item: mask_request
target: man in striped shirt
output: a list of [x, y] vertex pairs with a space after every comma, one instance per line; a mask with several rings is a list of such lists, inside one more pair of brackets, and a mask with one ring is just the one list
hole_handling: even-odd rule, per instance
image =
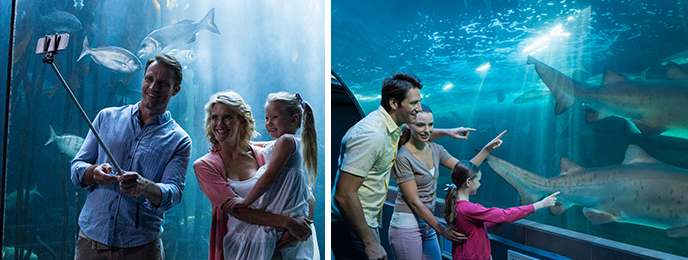
[[142, 88], [142, 100], [136, 104], [113, 108], [106, 108], [100, 111], [94, 120], [93, 125], [124, 172], [114, 173], [105, 151], [100, 146], [90, 130], [81, 149], [73, 160], [71, 168], [71, 179], [74, 184], [85, 189], [89, 192], [79, 218], [80, 231], [76, 246], [75, 259], [163, 259], [164, 255], [161, 237], [165, 211], [170, 209], [181, 201], [187, 167], [190, 159], [191, 140], [187, 133], [172, 119], [167, 107], [171, 98], [181, 91], [182, 67], [174, 57], [162, 54], [155, 57], [147, 62]]

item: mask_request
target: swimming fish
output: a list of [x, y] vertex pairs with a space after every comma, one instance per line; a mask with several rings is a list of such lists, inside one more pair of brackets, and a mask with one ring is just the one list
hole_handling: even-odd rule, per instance
[[83, 48], [82, 52], [77, 60], [77, 62], [89, 53], [95, 62], [108, 68], [111, 70], [126, 73], [132, 73], [142, 68], [142, 65], [140, 61], [134, 54], [123, 48], [114, 46], [107, 46], [96, 48], [90, 48], [87, 37], [85, 37], [83, 44]]
[[74, 0], [74, 6], [76, 10], [81, 10], [84, 6], [83, 2], [85, 1], [83, 0]]
[[529, 103], [530, 102], [543, 100], [547, 99], [551, 96], [550, 91], [545, 89], [543, 90], [536, 89], [527, 92], [523, 94], [516, 98], [513, 102], [517, 104]]
[[688, 139], [688, 110], [684, 109], [688, 95], [688, 73], [677, 64], [672, 62], [667, 63], [667, 79], [657, 80], [631, 80], [617, 72], [607, 69], [604, 74], [602, 85], [596, 86], [574, 80], [567, 76], [530, 56], [528, 56], [528, 64], [534, 64], [535, 70], [554, 96], [556, 102], [555, 115], [559, 115], [570, 108], [575, 103], [582, 103], [586, 110], [586, 122], [591, 123], [610, 116], [616, 116], [627, 120], [624, 128], [633, 133], [641, 133], [648, 137], [654, 137], [662, 135]]
[[80, 149], [85, 139], [74, 135], [67, 135], [57, 136], [51, 125], [50, 124], [50, 137], [44, 145], [45, 146], [55, 141], [60, 151], [66, 154], [73, 159]]
[[522, 205], [530, 204], [556, 191], [560, 191], [556, 205], [550, 208], [550, 214], [558, 215], [575, 205], [583, 206], [583, 213], [593, 225], [614, 222], [630, 223], [664, 229], [669, 237], [688, 237], [688, 188], [688, 170], [680, 168], [657, 161], [636, 145], [629, 145], [626, 151], [624, 161], [619, 165], [613, 165], [597, 168], [583, 168], [567, 158], [560, 158], [561, 175], [547, 179], [488, 154], [486, 161], [490, 167], [519, 192]]
[[504, 101], [505, 99], [505, 93], [500, 89], [501, 85], [500, 83], [497, 89], [497, 101], [500, 103]]
[[[13, 191], [7, 195], [6, 200], [5, 198], [6, 204], [6, 212], [14, 210], [16, 208], [17, 198], [17, 191]], [[34, 186], [29, 192], [29, 203], [31, 203], [40, 197], [41, 198], [43, 197], [37, 189], [37, 185], [35, 183]]]
[[668, 63], [669, 61], [674, 62], [678, 64], [683, 64], [688, 63], [688, 50], [684, 50], [684, 51], [677, 53], [674, 54], [664, 59], [661, 64], [664, 65]]
[[41, 22], [52, 32], [60, 33], [69, 32], [74, 32], [78, 31], [82, 29], [82, 25], [78, 18], [69, 12], [61, 11], [54, 9], [51, 13], [40, 18]]
[[172, 25], [160, 28], [155, 30], [145, 37], [139, 46], [137, 54], [138, 57], [142, 58], [159, 53], [165, 53], [174, 49], [183, 49], [182, 47], [187, 44], [194, 42], [198, 33], [202, 30], [205, 29], [217, 34], [221, 34], [214, 22], [214, 15], [215, 7], [207, 13], [203, 19], [198, 22], [194, 22], [190, 20], [183, 20]]
[[166, 53], [176, 58], [179, 62], [183, 64], [187, 64], [191, 62], [197, 58], [197, 54], [190, 50], [182, 50], [174, 49]]

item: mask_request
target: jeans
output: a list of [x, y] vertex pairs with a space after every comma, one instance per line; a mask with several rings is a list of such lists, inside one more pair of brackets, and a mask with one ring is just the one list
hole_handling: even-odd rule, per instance
[[[365, 248], [359, 236], [355, 234], [345, 221], [336, 221], [331, 223], [331, 242], [332, 252], [337, 260], [346, 260], [351, 259], [356, 260], [363, 259], [367, 259], [365, 252]], [[379, 228], [373, 228], [368, 226], [375, 237], [380, 241], [379, 234]]]
[[420, 259], [427, 260], [441, 260], [441, 253], [437, 236], [435, 230], [420, 220], [418, 228], [397, 228], [390, 226], [389, 229], [389, 238], [391, 246], [395, 259], [400, 260], [416, 260]]

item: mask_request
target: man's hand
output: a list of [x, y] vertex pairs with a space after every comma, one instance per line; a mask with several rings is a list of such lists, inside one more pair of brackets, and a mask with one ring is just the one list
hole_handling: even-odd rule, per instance
[[305, 241], [312, 235], [312, 231], [310, 228], [311, 220], [304, 217], [300, 217], [292, 219], [294, 220], [287, 226], [287, 230], [290, 234], [292, 236], [300, 241]]
[[380, 243], [373, 243], [370, 245], [366, 245], [365, 248], [365, 253], [369, 260], [376, 260], [381, 259], [386, 260], [387, 258], [386, 252], [385, 250]]
[[142, 177], [136, 172], [125, 172], [121, 175], [117, 176], [116, 180], [117, 179], [120, 183], [120, 191], [127, 195], [135, 198], [142, 195], [144, 192], [145, 185], [146, 183], [146, 179]]
[[454, 139], [459, 139], [464, 140], [468, 139], [469, 133], [471, 131], [476, 131], [476, 129], [471, 128], [459, 127], [457, 128], [447, 129], [447, 135]]
[[94, 168], [93, 173], [93, 180], [98, 184], [102, 186], [104, 186], [112, 183], [116, 181], [117, 181], [117, 176], [115, 176], [111, 166], [107, 163], [106, 163], [98, 165]]

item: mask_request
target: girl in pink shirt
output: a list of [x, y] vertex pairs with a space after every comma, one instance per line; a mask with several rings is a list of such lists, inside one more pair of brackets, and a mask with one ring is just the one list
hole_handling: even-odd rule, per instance
[[[468, 238], [466, 242], [462, 244], [452, 243], [452, 259], [489, 260], [491, 256], [490, 242], [487, 233], [487, 229], [499, 223], [509, 223], [524, 218], [538, 209], [553, 206], [556, 202], [556, 196], [560, 192], [556, 192], [540, 201], [529, 205], [505, 209], [495, 208], [486, 208], [481, 205], [469, 202], [469, 195], [474, 195], [480, 186], [481, 173], [478, 167], [485, 157], [477, 155], [472, 161], [461, 161], [454, 166], [451, 176], [452, 184], [445, 201], [444, 217], [450, 227], [454, 227], [459, 233], [465, 234]], [[501, 144], [501, 140], [498, 141], [497, 147]]]

